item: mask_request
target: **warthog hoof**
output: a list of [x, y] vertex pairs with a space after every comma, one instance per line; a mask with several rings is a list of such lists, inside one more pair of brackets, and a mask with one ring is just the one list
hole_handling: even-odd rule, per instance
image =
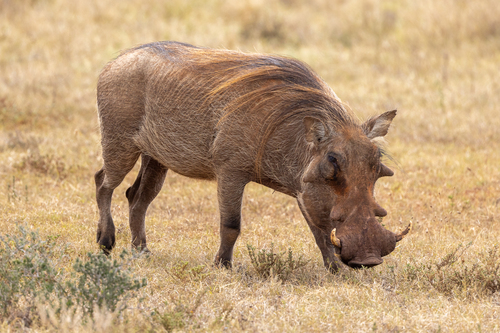
[[221, 258], [218, 256], [217, 255], [214, 261], [214, 265], [219, 268], [233, 269], [232, 268], [232, 264], [231, 260], [226, 260], [228, 259]]
[[115, 236], [113, 235], [110, 236], [102, 235], [100, 231], [98, 231], [97, 234], [97, 242], [104, 253], [104, 254], [108, 255], [112, 252], [111, 251], [115, 244]]

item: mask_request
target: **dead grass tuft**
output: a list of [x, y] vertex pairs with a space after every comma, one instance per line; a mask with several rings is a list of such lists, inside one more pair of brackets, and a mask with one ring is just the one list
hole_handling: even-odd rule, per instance
[[476, 300], [492, 295], [500, 290], [500, 253], [496, 244], [491, 248], [474, 255], [472, 259], [465, 257], [466, 252], [473, 243], [470, 243], [465, 246], [461, 244], [454, 250], [435, 263], [415, 264], [407, 264], [403, 273], [409, 281], [418, 280], [430, 285], [439, 292], [450, 297], [456, 297]]
[[67, 176], [69, 171], [67, 167], [61, 158], [50, 154], [41, 154], [38, 149], [30, 149], [20, 162], [14, 165], [15, 169], [16, 169], [22, 172], [28, 172], [41, 175], [42, 176], [47, 176], [54, 177], [59, 179], [63, 179]]
[[190, 299], [180, 298], [172, 298], [170, 302], [166, 302], [163, 310], [156, 309], [153, 313], [153, 317], [168, 333], [177, 330], [182, 330], [188, 326], [192, 327], [196, 327], [196, 313], [199, 307], [202, 305], [206, 290], [205, 291], [198, 293], [195, 297]]

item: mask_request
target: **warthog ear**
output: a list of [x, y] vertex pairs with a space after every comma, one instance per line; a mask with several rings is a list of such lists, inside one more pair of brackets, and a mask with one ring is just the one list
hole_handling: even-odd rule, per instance
[[365, 133], [369, 139], [373, 139], [377, 137], [382, 137], [386, 135], [390, 126], [392, 121], [396, 115], [397, 110], [392, 110], [394, 111], [389, 111], [382, 114], [378, 116], [373, 117], [366, 121], [362, 126]]
[[327, 135], [326, 127], [322, 121], [316, 118], [312, 117], [305, 117], [303, 121], [305, 126], [305, 137], [308, 142], [316, 144], [321, 142], [325, 140]]

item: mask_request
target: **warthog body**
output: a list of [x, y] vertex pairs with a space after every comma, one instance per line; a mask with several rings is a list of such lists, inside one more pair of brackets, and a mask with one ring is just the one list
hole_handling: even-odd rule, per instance
[[332, 90], [307, 66], [296, 60], [274, 56], [201, 48], [175, 42], [160, 42], [141, 46], [125, 52], [106, 66], [100, 75], [97, 90], [98, 109], [102, 138], [103, 167], [95, 176], [100, 217], [96, 239], [106, 252], [115, 245], [115, 230], [110, 211], [112, 193], [142, 154], [142, 165], [136, 181], [126, 192], [129, 203], [129, 218], [133, 245], [146, 250], [145, 216], [148, 206], [160, 191], [168, 168], [187, 177], [217, 180], [220, 215], [220, 247], [215, 259], [217, 264], [231, 266], [233, 247], [240, 232], [242, 195], [246, 184], [253, 181], [295, 197], [322, 253], [325, 266], [333, 271], [338, 268], [339, 260], [352, 267], [373, 266], [382, 263], [381, 258], [394, 250], [396, 242], [403, 237], [384, 229], [375, 217], [386, 215], [386, 211], [375, 202], [372, 191], [378, 177], [393, 175], [380, 161], [381, 151], [371, 140], [385, 135], [396, 112], [390, 111], [361, 124], [344, 106]]

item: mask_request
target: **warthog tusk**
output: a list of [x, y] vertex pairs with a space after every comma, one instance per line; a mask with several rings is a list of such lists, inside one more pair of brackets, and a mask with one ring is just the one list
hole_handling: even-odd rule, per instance
[[331, 233], [330, 237], [333, 244], [335, 246], [338, 248], [341, 248], [341, 241], [336, 236], [336, 228], [334, 228]]
[[411, 220], [407, 228], [403, 231], [400, 234], [396, 235], [396, 242], [402, 241], [401, 240], [405, 237], [406, 237], [411, 230], [412, 228], [412, 223]]

